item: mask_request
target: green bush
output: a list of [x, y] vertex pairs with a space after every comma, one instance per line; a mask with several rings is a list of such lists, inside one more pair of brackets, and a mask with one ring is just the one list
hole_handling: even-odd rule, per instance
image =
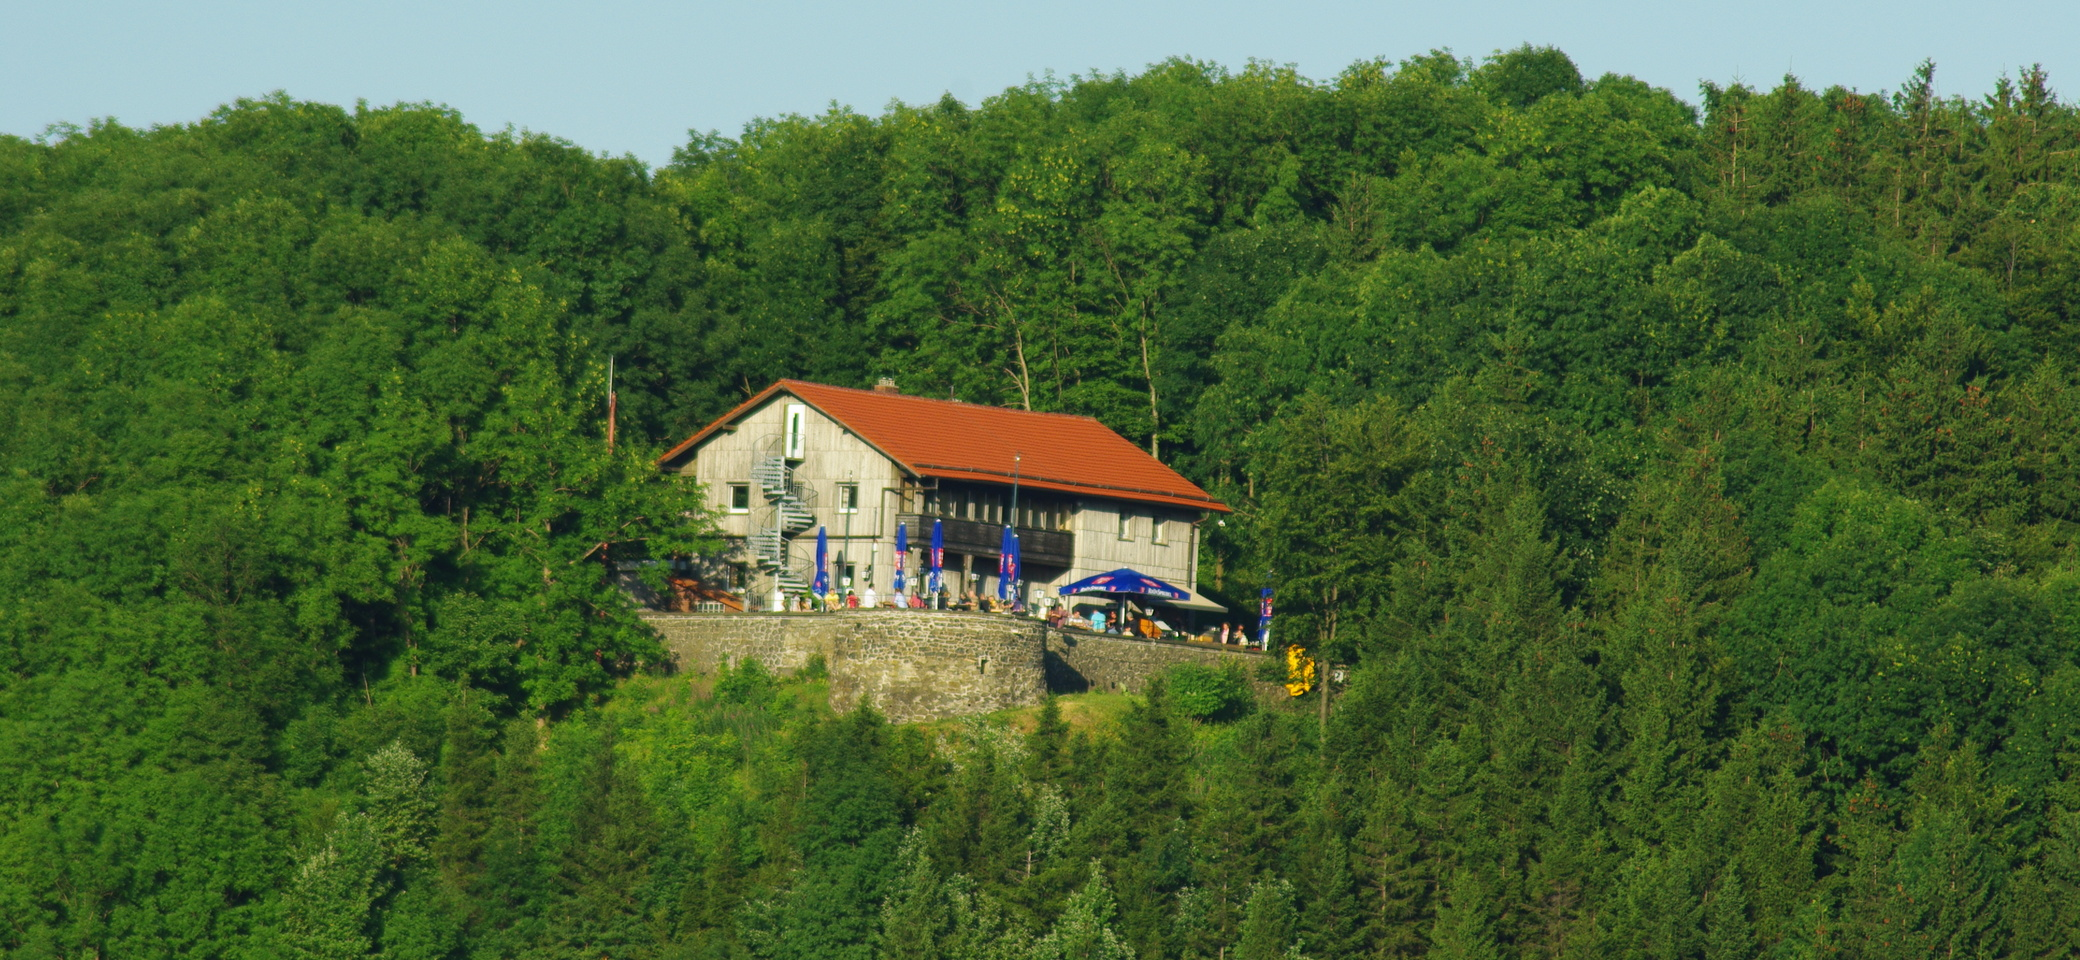
[[1253, 692], [1241, 667], [1233, 662], [1216, 667], [1196, 664], [1178, 664], [1167, 671], [1168, 683], [1172, 701], [1179, 713], [1199, 720], [1214, 721], [1231, 720], [1249, 713], [1254, 703]]
[[737, 704], [762, 708], [770, 704], [775, 694], [776, 680], [760, 661], [754, 658], [744, 658], [734, 669], [724, 666], [715, 685], [715, 696], [720, 703]]

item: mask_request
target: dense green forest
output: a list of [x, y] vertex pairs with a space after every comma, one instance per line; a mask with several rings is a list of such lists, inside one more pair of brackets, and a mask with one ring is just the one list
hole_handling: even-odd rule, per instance
[[[430, 104], [348, 109], [272, 96], [150, 131], [108, 122], [0, 141], [0, 953], [15, 957], [743, 958], [747, 960], [1460, 958], [2057, 957], [2080, 948], [2080, 115], [2037, 70], [1943, 97], [1927, 64], [1890, 93], [1705, 85], [1697, 105], [1622, 75], [1586, 80], [1560, 51], [1528, 47], [1476, 62], [1443, 53], [1357, 64], [1332, 80], [1174, 60], [1131, 74], [1037, 81], [987, 99], [759, 120], [735, 138], [697, 134], [660, 170], [538, 135], [488, 134]], [[817, 673], [678, 676], [607, 576], [614, 564], [714, 549], [697, 491], [654, 472], [656, 451], [778, 376], [862, 386], [885, 374], [913, 393], [1097, 415], [1238, 508], [1206, 541], [1201, 589], [1236, 603], [1276, 586], [1284, 638], [1354, 665], [1324, 728], [1311, 712], [1208, 703], [1206, 676], [1178, 676], [1101, 723], [888, 725], [869, 709], [833, 716]], [[620, 369], [621, 444], [605, 444], [605, 368]]]

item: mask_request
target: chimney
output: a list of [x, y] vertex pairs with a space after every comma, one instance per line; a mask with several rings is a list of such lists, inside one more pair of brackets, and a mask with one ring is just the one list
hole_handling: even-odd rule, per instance
[[900, 394], [900, 391], [895, 380], [890, 377], [880, 377], [873, 389], [876, 392], [890, 394]]

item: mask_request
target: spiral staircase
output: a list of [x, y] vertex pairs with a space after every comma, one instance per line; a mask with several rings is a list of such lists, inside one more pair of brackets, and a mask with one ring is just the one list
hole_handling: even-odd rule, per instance
[[780, 591], [797, 593], [807, 591], [813, 578], [813, 557], [796, 559], [790, 546], [794, 539], [814, 526], [815, 491], [793, 478], [794, 463], [785, 455], [784, 437], [773, 435], [760, 439], [751, 474], [763, 501], [756, 513], [748, 544], [750, 552], [759, 569], [774, 576]]

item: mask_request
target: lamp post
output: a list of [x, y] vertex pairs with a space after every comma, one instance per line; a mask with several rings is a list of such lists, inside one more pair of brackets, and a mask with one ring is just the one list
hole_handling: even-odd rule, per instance
[[[1023, 458], [1019, 452], [1014, 451], [1013, 483], [1009, 514], [1006, 525], [1012, 532], [1012, 540], [1017, 538], [1020, 469]], [[1013, 610], [1024, 612], [1022, 585], [1019, 581], [1023, 575], [1023, 560], [1020, 556], [1016, 578], [1013, 583], [1007, 586], [1004, 596], [1009, 597], [1014, 605]]]
[[849, 492], [851, 500], [849, 506], [844, 495], [840, 496], [840, 507], [845, 519], [844, 536], [839, 558], [839, 568], [843, 576], [843, 587], [849, 591], [852, 586], [852, 578], [850, 573], [849, 552], [851, 537], [850, 529], [852, 518], [858, 509], [858, 490], [855, 472], [849, 469], [846, 474], [847, 482], [844, 492]]
[[878, 549], [881, 537], [888, 534], [885, 515], [886, 498], [890, 493], [899, 494], [899, 521], [901, 506], [900, 495], [903, 491], [900, 487], [882, 486], [877, 495], [876, 517], [870, 542], [870, 555], [866, 573], [867, 582], [871, 585], [876, 583], [878, 563]]

